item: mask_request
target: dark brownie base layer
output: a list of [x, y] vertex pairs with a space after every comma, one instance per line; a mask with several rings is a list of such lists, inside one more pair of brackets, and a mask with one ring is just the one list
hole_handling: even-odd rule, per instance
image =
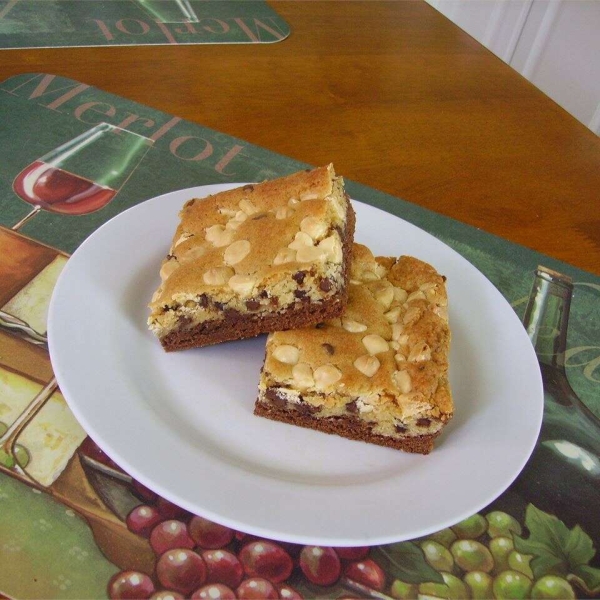
[[433, 442], [440, 432], [414, 437], [408, 437], [401, 439], [392, 438], [372, 433], [370, 425], [356, 417], [345, 416], [321, 418], [316, 417], [307, 412], [277, 407], [257, 400], [253, 414], [274, 420], [331, 434], [335, 434], [346, 438], [401, 450], [412, 453], [429, 454], [433, 448]]
[[340, 291], [319, 303], [299, 302], [277, 313], [265, 313], [261, 314], [243, 313], [233, 310], [224, 310], [224, 319], [207, 321], [192, 327], [182, 326], [179, 330], [173, 331], [160, 339], [163, 348], [168, 352], [206, 346], [224, 342], [254, 337], [264, 333], [300, 328], [314, 325], [325, 320], [339, 317], [343, 312], [347, 303], [347, 290], [350, 264], [355, 225], [355, 214], [349, 202], [349, 207], [343, 245], [344, 283]]
[[342, 294], [337, 294], [326, 301], [319, 304], [310, 304], [294, 305], [279, 313], [257, 315], [230, 310], [224, 311], [224, 320], [214, 321], [207, 321], [191, 328], [178, 330], [170, 333], [160, 340], [164, 349], [169, 352], [253, 337], [273, 331], [302, 328], [339, 316], [344, 310], [346, 302]]

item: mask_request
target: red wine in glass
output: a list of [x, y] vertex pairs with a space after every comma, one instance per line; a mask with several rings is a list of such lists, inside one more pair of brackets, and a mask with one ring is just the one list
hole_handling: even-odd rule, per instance
[[108, 187], [102, 186], [82, 177], [40, 161], [35, 161], [21, 172], [14, 181], [13, 188], [17, 195], [27, 202], [48, 211], [65, 214], [76, 215], [86, 214], [97, 210], [105, 206], [115, 196], [116, 191]]
[[101, 123], [36, 159], [18, 174], [13, 182], [14, 192], [25, 201], [35, 207], [11, 229], [17, 230], [42, 209], [56, 213], [70, 215], [84, 215], [101, 209], [113, 199], [143, 158], [153, 142], [148, 138], [106, 123]]

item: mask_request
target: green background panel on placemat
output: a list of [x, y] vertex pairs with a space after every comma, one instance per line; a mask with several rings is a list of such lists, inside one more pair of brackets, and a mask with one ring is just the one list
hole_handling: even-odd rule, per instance
[[85, 521], [72, 510], [37, 490], [6, 476], [0, 476], [0, 591], [16, 598], [50, 598], [73, 599], [106, 597], [106, 583], [119, 569], [105, 558], [96, 545], [91, 532]]
[[[86, 185], [95, 195], [97, 191], [86, 178], [73, 180], [65, 162], [54, 162], [56, 155], [64, 155], [65, 144], [105, 122], [145, 137], [148, 150], [131, 160], [128, 175], [120, 178], [102, 208], [86, 214], [52, 212], [46, 204], [19, 228], [19, 233], [71, 254], [93, 231], [116, 214], [147, 199], [176, 189], [221, 182], [254, 182], [287, 174], [308, 166], [246, 142], [69, 79], [45, 74], [24, 74], [0, 83], [0, 111], [7, 117], [0, 133], [0, 224], [9, 229], [35, 211], [35, 202], [13, 182], [45, 168], [44, 177], [56, 177], [65, 185]], [[476, 538], [480, 545], [498, 546], [493, 537], [505, 538], [524, 554], [538, 557], [527, 580], [560, 575], [562, 585], [578, 584], [578, 593], [600, 592], [600, 571], [589, 564], [599, 564], [593, 545], [594, 512], [600, 501], [598, 456], [570, 456], [584, 468], [573, 492], [587, 490], [586, 507], [563, 510], [545, 490], [555, 491], [564, 479], [562, 472], [553, 473], [553, 461], [544, 470], [531, 462], [511, 487], [480, 515], [453, 531], [428, 536], [443, 545], [458, 536]], [[535, 269], [541, 264], [573, 278], [574, 288], [569, 324], [566, 363], [568, 378], [578, 396], [596, 416], [600, 414], [600, 278], [566, 264], [350, 180], [346, 188], [354, 198], [398, 216], [435, 235], [468, 259], [494, 283], [521, 318], [531, 291]], [[100, 554], [82, 522], [77, 519], [60, 544], [52, 535], [40, 532], [34, 545], [27, 545], [36, 529], [50, 522], [58, 533], [69, 515], [59, 503], [1, 475], [0, 483], [0, 551], [3, 563], [0, 573], [0, 592], [14, 562], [22, 559], [21, 548], [26, 548], [31, 572], [44, 564], [33, 576], [43, 578], [46, 590], [58, 585], [53, 597], [67, 597], [64, 578], [88, 591], [80, 597], [101, 596], [112, 573], [118, 570]], [[429, 581], [428, 586], [441, 585], [443, 567], [433, 567], [421, 544], [407, 542], [372, 548], [370, 557], [386, 570], [386, 593], [417, 593], [415, 583]], [[297, 571], [288, 582], [308, 597], [338, 597], [349, 592], [340, 585], [325, 589], [308, 583]], [[572, 428], [575, 423], [569, 410], [555, 401], [546, 387], [545, 419], [555, 419]], [[32, 597], [27, 568], [15, 566], [18, 576], [24, 578], [15, 595]], [[70, 561], [68, 576], [62, 567]], [[73, 555], [85, 556], [86, 565]], [[423, 593], [433, 593], [434, 588], [423, 588]], [[535, 488], [542, 482], [551, 488]], [[43, 181], [41, 176], [28, 187]]]
[[204, 44], [227, 43], [267, 43], [281, 41], [291, 33], [288, 24], [263, 0], [0, 0], [0, 48], [64, 47], [117, 45]]

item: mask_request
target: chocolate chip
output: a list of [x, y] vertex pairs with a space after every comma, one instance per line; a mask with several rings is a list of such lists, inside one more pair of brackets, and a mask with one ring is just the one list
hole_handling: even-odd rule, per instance
[[268, 292], [266, 290], [262, 290], [259, 295], [260, 298], [267, 298], [268, 296]]
[[306, 275], [306, 271], [298, 271], [292, 275], [292, 278], [300, 285], [302, 285], [304, 281]]
[[245, 302], [245, 304], [248, 310], [257, 310], [260, 306], [260, 302], [256, 300], [249, 300]]
[[207, 307], [209, 302], [207, 297], [206, 294], [202, 294], [198, 299], [198, 304], [202, 307]]
[[326, 278], [322, 279], [319, 286], [322, 291], [325, 292], [329, 292], [332, 288], [332, 283], [330, 279]]
[[307, 296], [307, 292], [302, 290], [295, 290], [294, 292], [294, 296], [299, 299], [303, 299]]
[[265, 393], [266, 398], [275, 406], [279, 408], [283, 408], [287, 405], [287, 401], [281, 396], [280, 396], [276, 390], [272, 388], [268, 388]]
[[448, 279], [447, 278], [446, 276], [442, 275], [442, 279], [444, 282]]
[[178, 329], [183, 329], [188, 325], [191, 323], [191, 319], [188, 315], [183, 315], [178, 318]]
[[317, 323], [315, 326], [316, 329], [322, 329], [326, 327], [326, 323], [322, 322], [321, 323]]
[[270, 303], [274, 306], [278, 306], [279, 302], [279, 299], [275, 296], [270, 299]]
[[304, 402], [300, 402], [302, 403], [296, 404], [294, 405], [296, 409], [300, 414], [305, 415], [309, 415], [317, 411], [316, 407], [311, 406], [311, 405]]
[[416, 423], [418, 427], [428, 427], [431, 423], [430, 419], [426, 418], [419, 418]]
[[250, 184], [244, 185], [242, 189], [245, 191], [250, 191], [250, 192], [254, 190], [254, 186]]
[[215, 300], [214, 305], [217, 310], [223, 310], [225, 304], [221, 302], [216, 301]]
[[355, 414], [356, 413], [358, 413], [358, 406], [356, 400], [355, 400], [348, 403], [347, 403], [345, 407], [347, 412]]
[[396, 424], [395, 429], [396, 432], [401, 434], [406, 432], [407, 430], [407, 428], [401, 425], [397, 425]]
[[335, 349], [334, 348], [331, 344], [327, 343], [323, 343], [322, 346], [326, 352], [330, 355], [332, 355], [335, 353]]
[[167, 261], [168, 260], [176, 259], [176, 256], [171, 254], [168, 254], [166, 257]]

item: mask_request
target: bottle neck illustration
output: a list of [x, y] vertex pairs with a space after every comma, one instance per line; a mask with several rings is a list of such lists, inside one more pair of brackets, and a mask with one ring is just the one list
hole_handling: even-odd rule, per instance
[[524, 325], [534, 346], [540, 363], [564, 372], [568, 325], [571, 301], [573, 292], [573, 284], [571, 278], [543, 267], [539, 267], [536, 271], [532, 289], [524, 318]]

